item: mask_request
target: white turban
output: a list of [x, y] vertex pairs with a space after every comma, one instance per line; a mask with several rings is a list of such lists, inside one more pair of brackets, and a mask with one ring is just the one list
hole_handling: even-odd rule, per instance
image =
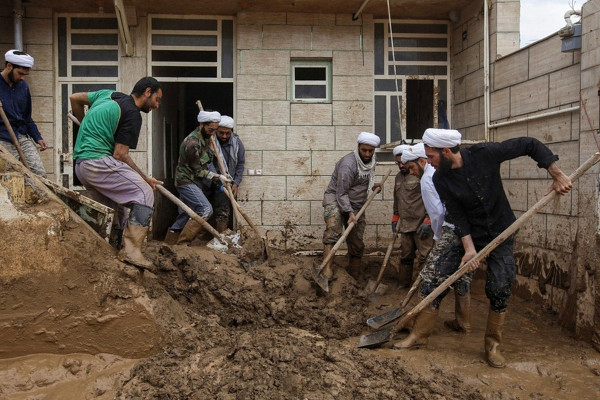
[[32, 68], [34, 64], [34, 58], [27, 54], [21, 51], [17, 50], [10, 50], [5, 53], [5, 61], [15, 65], [27, 68]]
[[372, 133], [366, 132], [361, 132], [358, 137], [357, 139], [357, 143], [362, 144], [366, 144], [375, 147], [379, 147], [380, 141], [380, 137]]
[[394, 157], [395, 157], [402, 154], [402, 153], [410, 147], [411, 146], [406, 144], [402, 144], [397, 146], [393, 149], [393, 153]]
[[234, 119], [228, 116], [224, 115], [220, 118], [219, 126], [222, 127], [233, 129], [234, 127]]
[[419, 143], [410, 147], [402, 153], [401, 162], [406, 163], [410, 161], [414, 161], [420, 158], [427, 158], [425, 152], [424, 143]]
[[447, 129], [439, 129], [429, 128], [426, 129], [422, 139], [424, 144], [430, 147], [437, 148], [451, 148], [461, 144], [461, 134], [457, 130]]
[[198, 115], [198, 122], [202, 123], [219, 122], [220, 122], [221, 118], [220, 112], [214, 111], [215, 112], [200, 111]]

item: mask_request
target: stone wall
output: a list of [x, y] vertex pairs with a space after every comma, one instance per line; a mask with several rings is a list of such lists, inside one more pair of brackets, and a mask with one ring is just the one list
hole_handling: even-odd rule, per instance
[[[335, 164], [343, 156], [356, 147], [356, 138], [361, 131], [371, 131], [373, 122], [373, 56], [372, 17], [365, 15], [357, 21], [351, 21], [351, 15], [320, 14], [246, 13], [237, 15], [237, 130], [247, 149], [247, 169], [262, 169], [262, 176], [246, 176], [240, 190], [241, 204], [254, 221], [266, 229], [270, 240], [285, 248], [321, 248], [320, 240], [324, 227], [321, 201]], [[332, 102], [324, 104], [295, 103], [290, 100], [291, 60], [327, 60], [332, 62]], [[382, 201], [380, 195], [371, 205], [367, 213], [369, 225], [365, 233], [366, 242], [372, 247], [378, 244], [380, 235], [388, 241], [392, 200], [393, 176], [389, 179]], [[380, 176], [392, 166], [380, 166], [376, 172]]]

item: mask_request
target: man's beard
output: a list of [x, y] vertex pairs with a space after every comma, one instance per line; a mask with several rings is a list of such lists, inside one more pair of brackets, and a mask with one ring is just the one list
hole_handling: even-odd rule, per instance
[[418, 177], [420, 180], [424, 174], [424, 168], [418, 163], [416, 163], [418, 173]]
[[448, 158], [447, 158], [443, 155], [441, 155], [440, 160], [439, 167], [439, 171], [442, 173], [446, 173], [451, 170], [452, 165], [452, 161]]
[[14, 67], [7, 75], [7, 77], [9, 81], [11, 84], [15, 84], [16, 82], [14, 78]]
[[364, 164], [368, 164], [372, 161], [372, 157], [366, 158], [359, 154], [359, 156], [361, 160]]

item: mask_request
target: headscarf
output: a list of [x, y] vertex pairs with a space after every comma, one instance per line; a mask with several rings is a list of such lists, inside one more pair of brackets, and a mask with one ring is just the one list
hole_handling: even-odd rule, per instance
[[30, 56], [30, 55], [19, 50], [13, 50], [6, 51], [5, 56], [5, 61], [18, 66], [26, 68], [32, 68], [34, 64], [34, 58]]
[[220, 122], [221, 118], [221, 114], [220, 113], [216, 111], [210, 112], [204, 111], [200, 111], [197, 118], [199, 123], [203, 123]]
[[416, 160], [420, 158], [427, 158], [425, 151], [424, 144], [419, 142], [417, 145], [411, 146], [405, 151], [402, 153], [401, 162], [405, 163]]
[[426, 129], [422, 139], [424, 144], [430, 147], [437, 148], [451, 148], [461, 144], [461, 134], [457, 130], [449, 129], [439, 129], [429, 128]]
[[231, 129], [235, 128], [234, 127], [234, 122], [233, 118], [230, 117], [225, 115], [222, 115], [220, 119], [219, 126]]
[[410, 148], [410, 145], [404, 144], [402, 144], [397, 146], [393, 149], [393, 153], [394, 157], [398, 157], [397, 156], [402, 154], [403, 152], [409, 148]]
[[362, 144], [366, 144], [375, 147], [379, 147], [380, 141], [380, 137], [372, 133], [366, 132], [361, 132], [358, 137], [357, 139], [357, 143]]

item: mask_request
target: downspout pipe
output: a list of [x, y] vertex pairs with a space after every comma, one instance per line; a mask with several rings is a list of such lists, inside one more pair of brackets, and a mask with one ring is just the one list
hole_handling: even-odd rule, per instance
[[483, 0], [484, 16], [484, 66], [484, 137], [486, 142], [490, 142], [490, 136], [489, 132], [490, 128], [490, 72], [489, 41], [489, 13], [488, 0]]
[[22, 1], [20, 0], [13, 0], [14, 27], [14, 49], [23, 51], [23, 45], [22, 24], [23, 14]]

